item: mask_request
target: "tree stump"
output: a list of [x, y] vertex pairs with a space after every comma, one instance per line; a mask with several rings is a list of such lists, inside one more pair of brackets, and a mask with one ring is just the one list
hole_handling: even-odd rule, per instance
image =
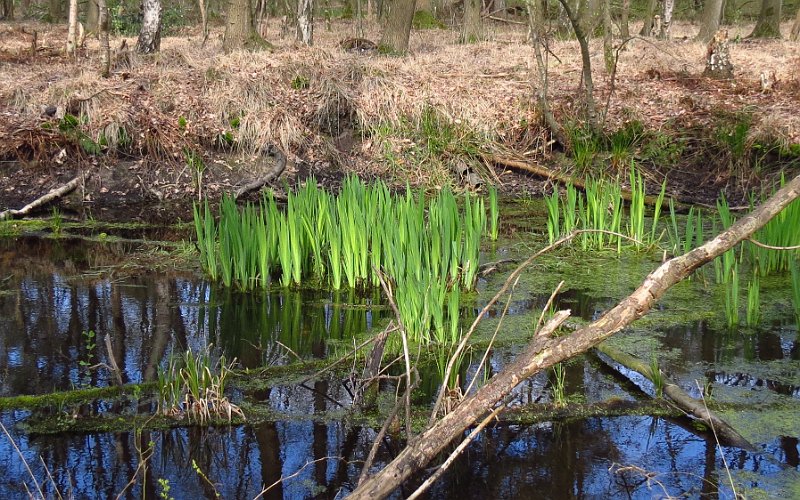
[[730, 60], [728, 41], [728, 34], [727, 30], [718, 30], [711, 41], [708, 46], [706, 61], [706, 66], [703, 75], [714, 79], [722, 80], [733, 78], [733, 66]]

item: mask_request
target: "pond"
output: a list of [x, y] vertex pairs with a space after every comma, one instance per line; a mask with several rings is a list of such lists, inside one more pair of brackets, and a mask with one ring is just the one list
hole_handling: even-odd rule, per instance
[[[41, 490], [46, 497], [103, 498], [115, 497], [341, 498], [354, 488], [383, 418], [351, 412], [352, 384], [344, 369], [298, 381], [386, 326], [393, 314], [380, 293], [284, 289], [245, 293], [226, 291], [189, 271], [162, 265], [172, 257], [158, 253], [148, 243], [29, 236], [0, 238], [0, 396], [8, 397], [114, 386], [111, 355], [125, 385], [152, 382], [172, 354], [211, 347], [212, 355], [234, 359], [255, 378], [263, 367], [285, 367], [285, 376], [260, 385], [236, 379], [229, 396], [260, 417], [241, 425], [148, 427], [146, 422], [81, 428], [72, 424], [102, 416], [122, 419], [155, 411], [151, 398], [100, 398], [90, 403], [29, 409], [4, 406], [0, 419], [10, 435], [0, 437], [0, 498], [24, 498]], [[778, 279], [763, 283], [764, 318], [757, 328], [726, 329], [717, 291], [699, 276], [677, 286], [652, 314], [612, 339], [611, 344], [649, 361], [654, 354], [667, 375], [696, 398], [707, 393], [725, 419], [757, 447], [756, 453], [717, 444], [713, 434], [672, 410], [651, 404], [652, 384], [594, 353], [565, 362], [564, 392], [574, 412], [547, 420], [536, 418], [530, 408], [553, 402], [552, 373], [541, 373], [516, 387], [508, 415], [484, 431], [427, 494], [431, 498], [531, 498], [703, 496], [733, 498], [733, 488], [752, 497], [800, 497], [800, 347], [797, 324], [787, 303], [787, 281]], [[594, 319], [628, 293], [658, 262], [646, 255], [582, 254], [568, 250], [541, 259], [517, 284], [504, 318], [502, 302], [487, 314], [476, 334], [477, 346], [484, 346], [499, 324], [501, 333], [490, 355], [488, 376], [503, 369], [524, 345], [552, 289], [562, 278], [568, 283], [556, 306], [571, 308], [577, 322]], [[483, 261], [524, 258], [543, 245], [522, 228], [483, 250]], [[511, 264], [480, 280], [475, 294], [462, 304], [462, 321], [467, 325], [505, 279]], [[414, 398], [422, 413], [430, 406], [438, 381], [433, 361], [419, 366], [423, 381]], [[400, 431], [388, 433], [372, 465], [377, 471], [404, 445]], [[474, 374], [483, 350], [476, 347], [460, 369], [462, 388]], [[393, 397], [396, 387], [390, 379], [379, 388], [382, 396]]]

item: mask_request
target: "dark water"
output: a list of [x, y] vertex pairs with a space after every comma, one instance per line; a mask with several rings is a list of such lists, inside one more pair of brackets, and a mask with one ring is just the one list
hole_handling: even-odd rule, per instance
[[[150, 381], [172, 353], [209, 346], [251, 368], [327, 356], [336, 342], [364, 333], [388, 315], [380, 297], [318, 291], [243, 294], [221, 290], [194, 276], [160, 272], [116, 273], [112, 267], [129, 259], [132, 246], [24, 238], [0, 240], [0, 394], [6, 396], [112, 384], [108, 371], [87, 366], [110, 361], [102, 339], [110, 335], [113, 354], [126, 382]], [[184, 427], [176, 430], [36, 436], [25, 432], [29, 411], [5, 411], [0, 417], [20, 451], [4, 436], [0, 436], [0, 498], [22, 498], [37, 490], [33, 476], [47, 497], [98, 498], [157, 498], [167, 486], [173, 498], [253, 498], [274, 483], [263, 498], [336, 498], [353, 489], [377, 430], [354, 425], [340, 415], [352, 400], [345, 382], [332, 377], [301, 386], [287, 385], [245, 394], [257, 405], [283, 416], [277, 422], [218, 428]], [[737, 488], [764, 488], [769, 496], [783, 496], [799, 489], [800, 422], [790, 434], [774, 434], [756, 443], [758, 454], [722, 447], [686, 421], [644, 416], [579, 419], [522, 426], [500, 423], [484, 432], [429, 493], [430, 498], [656, 498], [679, 495], [732, 498], [726, 463]], [[687, 385], [695, 376], [724, 387], [767, 393], [790, 401], [798, 399], [798, 388], [783, 377], [753, 372], [740, 362], [751, 360], [790, 363], [799, 359], [796, 330], [784, 323], [754, 336], [723, 336], [699, 322], [659, 332], [665, 348], [680, 350], [682, 371], [672, 374]], [[590, 356], [571, 361], [566, 367], [566, 392], [580, 402], [600, 402], [615, 398], [632, 401], [646, 398], [644, 393]], [[551, 401], [550, 373], [542, 373], [522, 383], [514, 392], [511, 407]], [[614, 302], [580, 290], [565, 293], [560, 301], [588, 320]], [[493, 350], [488, 369], [490, 376], [512, 361], [518, 348], [507, 346]], [[510, 311], [520, 315], [543, 306], [546, 295], [517, 298]], [[385, 464], [400, 447], [399, 436], [389, 436], [380, 450], [374, 467]], [[418, 398], [433, 393], [438, 382], [432, 367]], [[469, 380], [476, 372], [477, 356], [461, 366], [461, 381]], [[322, 418], [334, 411], [338, 418]]]

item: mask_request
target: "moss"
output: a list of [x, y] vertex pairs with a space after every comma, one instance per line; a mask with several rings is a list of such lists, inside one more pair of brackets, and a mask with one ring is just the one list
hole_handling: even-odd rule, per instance
[[446, 25], [437, 19], [430, 11], [420, 10], [414, 13], [412, 24], [413, 29], [421, 30], [428, 29], [442, 29], [446, 28]]
[[150, 383], [146, 384], [131, 384], [119, 387], [115, 386], [107, 387], [69, 390], [40, 395], [24, 395], [0, 398], [0, 411], [16, 409], [34, 409], [72, 405], [88, 404], [99, 399], [114, 399], [127, 398], [131, 396], [155, 389], [155, 384]]

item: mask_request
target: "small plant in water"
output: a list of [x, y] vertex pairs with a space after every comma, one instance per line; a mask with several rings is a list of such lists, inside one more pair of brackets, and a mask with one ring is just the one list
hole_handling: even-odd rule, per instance
[[653, 384], [656, 397], [660, 399], [663, 395], [664, 383], [664, 379], [663, 374], [659, 366], [657, 357], [654, 353], [651, 358], [650, 366], [651, 380]]
[[551, 385], [552, 395], [554, 404], [558, 407], [562, 407], [567, 404], [567, 400], [565, 390], [565, 371], [561, 362], [553, 366], [553, 379]]
[[157, 482], [159, 486], [160, 491], [159, 492], [159, 497], [163, 500], [175, 500], [170, 494], [171, 487], [169, 480], [165, 478], [158, 478]]
[[160, 412], [166, 415], [178, 416], [184, 413], [191, 420], [204, 424], [214, 417], [225, 417], [230, 421], [234, 414], [244, 418], [242, 411], [238, 406], [230, 402], [224, 395], [226, 379], [235, 361], [228, 364], [222, 355], [216, 363], [212, 362], [208, 350], [197, 354], [188, 349], [177, 361], [173, 356], [169, 361], [166, 368], [160, 368], [158, 372], [159, 402]]
[[62, 231], [63, 221], [63, 217], [60, 211], [57, 207], [53, 207], [51, 211], [51, 215], [50, 222], [51, 228], [54, 235], [60, 235]]
[[492, 185], [489, 189], [489, 202], [490, 214], [489, 218], [490, 228], [489, 235], [491, 240], [495, 242], [498, 238], [499, 228], [499, 212], [497, 194], [497, 188]]
[[791, 280], [792, 292], [792, 302], [796, 321], [799, 328], [800, 326], [800, 262], [799, 264], [796, 258], [790, 261]]
[[751, 280], [748, 284], [748, 292], [746, 318], [747, 326], [752, 327], [757, 326], [760, 320], [760, 281], [758, 273], [754, 272]]

